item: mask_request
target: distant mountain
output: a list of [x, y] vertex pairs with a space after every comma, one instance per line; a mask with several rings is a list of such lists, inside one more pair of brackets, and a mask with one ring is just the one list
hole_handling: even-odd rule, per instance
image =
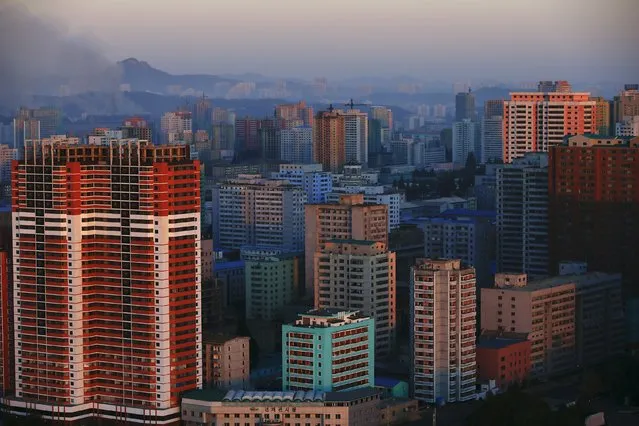
[[195, 74], [173, 75], [153, 67], [145, 61], [140, 61], [134, 58], [129, 58], [121, 61], [117, 64], [121, 71], [121, 83], [130, 85], [130, 91], [147, 92], [152, 92], [166, 94], [179, 94], [190, 90], [195, 94], [203, 92], [211, 97], [218, 96], [224, 96], [230, 87], [239, 81], [213, 75]]

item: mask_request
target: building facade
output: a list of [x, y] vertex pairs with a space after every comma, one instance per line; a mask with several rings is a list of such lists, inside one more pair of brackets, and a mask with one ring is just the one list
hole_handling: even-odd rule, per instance
[[374, 386], [374, 349], [375, 345], [374, 320], [358, 312], [341, 309], [317, 309], [301, 315], [295, 323], [282, 325], [282, 386], [284, 390], [305, 391], [345, 391]]
[[346, 163], [354, 163], [366, 166], [368, 161], [368, 114], [355, 109], [351, 109], [343, 113], [344, 114]]
[[484, 117], [481, 123], [481, 159], [483, 163], [494, 162], [499, 162], [503, 161], [503, 120], [501, 116], [491, 116], [487, 117]]
[[545, 153], [530, 153], [510, 164], [496, 168], [497, 235], [497, 272], [524, 272], [535, 277], [548, 276], [549, 270], [548, 179], [548, 159]]
[[331, 191], [324, 196], [327, 203], [338, 203], [342, 194], [363, 194], [365, 203], [369, 204], [386, 205], [388, 208], [388, 223], [389, 233], [394, 229], [399, 228], [400, 222], [400, 208], [401, 196], [399, 192], [395, 190], [389, 190], [382, 186], [334, 186]]
[[587, 261], [592, 270], [613, 273], [621, 272], [632, 295], [639, 295], [639, 288], [636, 284], [639, 279], [639, 271], [634, 266], [639, 258], [639, 248], [636, 243], [639, 239], [639, 145], [639, 138], [602, 138], [586, 134], [567, 138], [566, 143], [552, 148], [549, 157], [549, 186], [550, 254], [552, 270], [556, 272], [558, 263], [566, 260]]
[[457, 93], [455, 96], [455, 121], [460, 122], [464, 120], [476, 121], [477, 117], [476, 118], [475, 102], [475, 95], [470, 91]]
[[635, 137], [639, 136], [639, 115], [637, 116], [623, 117], [621, 121], [620, 121], [615, 124], [615, 136], [620, 137]]
[[[590, 99], [590, 93], [567, 92], [559, 86], [553, 85], [553, 87], [539, 87], [544, 92], [514, 92], [510, 94], [510, 100], [504, 101], [504, 115], [503, 126], [504, 148], [503, 159], [505, 163], [510, 163], [516, 158], [522, 157], [526, 152], [542, 151], [547, 152], [550, 147], [561, 144], [565, 136], [570, 134], [597, 133], [596, 108], [596, 101]], [[547, 91], [554, 87], [556, 91]]]
[[[381, 404], [379, 392], [374, 389], [360, 389], [353, 391], [332, 392], [312, 391], [287, 391], [281, 392], [233, 391], [223, 392], [197, 391], [186, 394], [182, 402], [182, 418], [184, 426], [199, 426], [235, 424], [291, 426], [311, 424], [316, 425], [365, 426], [386, 425], [390, 421], [382, 418]], [[402, 412], [405, 406], [400, 406], [392, 412]], [[416, 405], [410, 404], [411, 410], [416, 410]]]
[[384, 243], [358, 240], [330, 240], [325, 245], [324, 249], [314, 254], [315, 298], [315, 308], [331, 308], [357, 310], [375, 320], [375, 352], [377, 357], [388, 357], [394, 347], [396, 331], [396, 260], [395, 253], [389, 251]]
[[527, 334], [505, 333], [487, 333], [480, 337], [477, 347], [477, 360], [478, 378], [483, 381], [495, 380], [497, 386], [501, 389], [507, 389], [511, 384], [521, 383], [529, 377], [531, 365], [530, 359], [531, 351], [531, 341], [527, 339]]
[[550, 278], [528, 283], [526, 274], [500, 274], [495, 275], [495, 287], [481, 289], [481, 324], [482, 330], [501, 332], [526, 333], [531, 343], [530, 361], [531, 365], [530, 375], [536, 378], [549, 376], [572, 370], [576, 367], [575, 316], [575, 283], [563, 278]]
[[291, 184], [286, 181], [263, 178], [259, 175], [241, 175], [236, 178], [216, 185], [213, 189], [213, 232], [214, 246], [218, 248], [237, 249], [245, 245], [268, 246], [294, 251], [302, 251], [304, 242], [304, 205], [307, 196], [302, 188]]
[[333, 185], [332, 173], [322, 171], [322, 164], [281, 164], [278, 172], [272, 176], [276, 179], [285, 180], [294, 185], [301, 186], [304, 190], [306, 194], [306, 203], [314, 204], [317, 203], [324, 203], [326, 194], [332, 191]]
[[413, 387], [414, 398], [428, 403], [443, 402], [463, 402], [475, 399], [476, 385], [476, 290], [475, 269], [463, 266], [459, 260], [441, 260], [419, 259], [412, 269], [411, 316], [411, 347]]
[[339, 203], [309, 204], [305, 205], [305, 225], [306, 229], [305, 242], [305, 272], [306, 282], [305, 293], [307, 297], [315, 294], [314, 285], [314, 267], [313, 254], [322, 250], [327, 241], [334, 239], [350, 239], [383, 242], [388, 245], [388, 209], [386, 205], [365, 204], [363, 194], [345, 194], [340, 197]]
[[145, 141], [121, 140], [99, 145], [80, 145], [75, 141], [58, 140], [27, 141], [24, 161], [13, 163], [13, 248], [16, 265], [13, 280], [17, 290], [14, 294], [16, 338], [16, 395], [9, 402], [11, 412], [26, 413], [35, 401], [42, 417], [69, 421], [94, 416], [136, 423], [151, 418], [160, 425], [179, 420], [179, 400], [181, 393], [202, 386], [200, 296], [200, 171], [198, 162], [189, 160], [189, 146], [152, 146]]
[[313, 163], [313, 131], [312, 127], [298, 127], [294, 128], [280, 130], [281, 148], [281, 160], [296, 164], [308, 164]]
[[247, 319], [273, 320], [282, 308], [293, 301], [299, 293], [300, 270], [303, 257], [302, 253], [289, 253], [271, 250], [260, 250], [256, 248], [244, 248], [242, 252], [242, 257], [245, 263], [245, 278], [246, 288], [245, 311]]
[[472, 153], [478, 163], [481, 162], [481, 127], [479, 123], [474, 122], [469, 119], [463, 119], [465, 120], [453, 123], [453, 139], [452, 148], [453, 162], [460, 165], [465, 165], [468, 157]]
[[218, 334], [203, 334], [203, 385], [209, 388], [214, 387], [220, 389], [244, 389], [249, 386], [250, 366], [250, 337], [231, 337]]
[[8, 253], [4, 251], [0, 251], [0, 398], [12, 393], [14, 389], [15, 372], [14, 343], [13, 310], [13, 292], [9, 283], [11, 274]]
[[335, 111], [322, 111], [317, 114], [314, 121], [313, 133], [314, 153], [314, 161], [323, 165], [324, 171], [335, 172], [340, 172], [346, 161], [345, 119], [342, 113]]

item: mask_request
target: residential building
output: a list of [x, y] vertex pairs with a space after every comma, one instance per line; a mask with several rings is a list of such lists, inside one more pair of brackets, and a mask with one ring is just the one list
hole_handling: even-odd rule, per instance
[[576, 289], [575, 307], [577, 363], [581, 366], [588, 366], [597, 365], [624, 351], [625, 342], [624, 327], [624, 308], [622, 298], [622, 275], [616, 273], [610, 274], [599, 272], [587, 272], [588, 266], [585, 262], [561, 262], [560, 267], [560, 276], [556, 279], [574, 282]]
[[278, 126], [276, 120], [269, 118], [259, 119], [248, 117], [235, 119], [235, 153], [242, 158], [252, 158], [259, 157], [262, 149], [262, 143], [260, 135], [260, 129], [274, 129]]
[[368, 124], [368, 150], [369, 158], [377, 155], [383, 152], [383, 141], [382, 120], [378, 119], [370, 118]]
[[522, 383], [529, 376], [531, 367], [531, 342], [525, 333], [486, 333], [481, 335], [478, 342], [476, 358], [477, 362], [478, 379], [484, 382], [491, 380], [495, 380], [497, 387], [501, 389], [507, 389], [510, 385]]
[[18, 149], [12, 148], [8, 145], [0, 145], [0, 185], [7, 185], [11, 183], [12, 161], [18, 159]]
[[639, 136], [639, 115], [635, 116], [623, 117], [623, 119], [615, 124], [615, 137], [635, 137]]
[[624, 117], [639, 116], [639, 89], [637, 85], [625, 85], [624, 89], [618, 95], [614, 97], [612, 104], [613, 109], [612, 114], [612, 124], [615, 124], [623, 120]]
[[264, 127], [259, 129], [258, 130], [258, 136], [260, 143], [260, 152], [262, 161], [279, 161], [281, 157], [281, 135], [280, 130], [274, 127]]
[[281, 180], [287, 180], [290, 184], [302, 187], [306, 195], [306, 202], [311, 204], [316, 203], [322, 203], [326, 201], [325, 198], [326, 194], [332, 191], [333, 187], [333, 181], [331, 172], [322, 172], [322, 164], [280, 164], [278, 173], [273, 174], [273, 178]]
[[193, 127], [195, 131], [200, 130], [209, 131], [211, 127], [212, 123], [212, 106], [210, 100], [203, 94], [201, 98], [196, 101], [193, 108], [193, 116], [194, 120]]
[[302, 315], [292, 324], [282, 325], [282, 386], [284, 391], [345, 391], [374, 386], [374, 349], [375, 345], [374, 320], [356, 311], [340, 309], [316, 309]]
[[[351, 426], [373, 426], [390, 424], [388, 418], [382, 419], [380, 405], [382, 404], [379, 391], [375, 389], [357, 389], [359, 390], [340, 392], [306, 391], [295, 392], [291, 391], [251, 391], [233, 390], [226, 392], [207, 390], [194, 391], [185, 395], [182, 401], [182, 421], [185, 426], [203, 426], [213, 424], [225, 424], [220, 420], [230, 420], [229, 424], [246, 420], [251, 425], [273, 425], [290, 426], [312, 424]], [[404, 402], [392, 411], [400, 414], [408, 402]], [[410, 410], [416, 411], [414, 400]]]
[[9, 257], [7, 251], [0, 251], [0, 398], [13, 393], [14, 389], [15, 372], [14, 345], [14, 329], [13, 325], [14, 321], [13, 314], [14, 310], [13, 301], [13, 292], [10, 283], [11, 274]]
[[496, 100], [487, 100], [484, 104], [484, 110], [483, 117], [486, 118], [494, 117], [498, 116], [503, 117], [504, 113], [504, 99], [498, 99]]
[[212, 113], [212, 125], [221, 124], [229, 124], [234, 125], [236, 118], [236, 114], [231, 110], [218, 107], [214, 107]]
[[235, 128], [234, 124], [230, 123], [218, 123], [212, 125], [211, 140], [211, 146], [213, 151], [230, 151], [234, 152], [236, 146], [235, 141]]
[[497, 271], [506, 272], [524, 272], [533, 277], [547, 276], [549, 272], [548, 177], [548, 156], [544, 153], [528, 153], [522, 158], [517, 159], [511, 164], [496, 168], [497, 238]]
[[304, 126], [311, 127], [313, 126], [313, 106], [307, 106], [304, 101], [292, 104], [278, 104], [275, 108], [275, 117], [286, 120], [301, 120]]
[[475, 399], [476, 376], [476, 349], [475, 345], [476, 327], [476, 281], [474, 268], [463, 266], [460, 260], [443, 260], [419, 259], [412, 268], [410, 305], [411, 311], [411, 336], [412, 384], [414, 398], [431, 404], [439, 401], [452, 402], [463, 402]]
[[608, 100], [602, 97], [597, 97], [592, 99], [595, 101], [595, 123], [596, 133], [602, 136], [607, 136], [611, 134], [614, 129], [614, 125], [615, 124], [611, 125], [611, 112], [610, 108], [611, 104]]
[[419, 219], [420, 225], [424, 232], [425, 239], [424, 244], [424, 257], [429, 258], [460, 259], [463, 264], [473, 266], [476, 271], [478, 284], [480, 287], [492, 285], [491, 265], [494, 260], [493, 255], [495, 251], [495, 212], [461, 209], [447, 211], [436, 217]]
[[303, 253], [293, 253], [257, 247], [244, 247], [242, 251], [242, 258], [245, 264], [245, 314], [247, 319], [273, 320], [282, 308], [294, 300], [300, 292], [299, 280], [303, 257]]
[[29, 414], [36, 399], [41, 417], [62, 421], [75, 421], [90, 417], [118, 418], [126, 422], [139, 422], [145, 418], [162, 425], [179, 420], [180, 393], [198, 388], [202, 385], [200, 294], [200, 167], [198, 162], [189, 160], [189, 147], [184, 145], [154, 146], [147, 142], [129, 139], [91, 145], [79, 145], [77, 141], [58, 138], [26, 142], [25, 160], [13, 164], [13, 249], [15, 265], [13, 284], [21, 290], [14, 293], [16, 339], [16, 396], [7, 401], [13, 412]]
[[281, 147], [281, 160], [296, 164], [308, 164], [313, 163], [313, 131], [312, 127], [297, 127], [289, 129], [284, 129], [280, 131]]
[[323, 165], [324, 170], [332, 172], [340, 172], [346, 161], [345, 118], [343, 114], [337, 111], [330, 110], [318, 112], [314, 121], [313, 133], [314, 161]]
[[131, 117], [124, 120], [120, 129], [122, 132], [122, 138], [134, 138], [142, 140], [152, 141], [152, 129], [150, 123], [146, 120], [140, 117]]
[[381, 125], [382, 129], [386, 129], [386, 132], [383, 132], [384, 136], [382, 140], [384, 142], [390, 141], [390, 133], [394, 129], [393, 122], [393, 114], [391, 109], [383, 106], [370, 106], [370, 115], [371, 119], [376, 120], [380, 120]]
[[163, 115], [161, 119], [161, 131], [163, 135], [164, 141], [169, 143], [183, 140], [185, 133], [192, 133], [192, 113], [189, 111], [176, 111], [174, 112], [168, 112]]
[[413, 165], [414, 161], [413, 157], [414, 151], [413, 147], [415, 142], [412, 138], [402, 138], [398, 140], [393, 140], [390, 142], [391, 152], [392, 152], [393, 164], [400, 165]]
[[302, 188], [291, 184], [286, 181], [262, 178], [261, 175], [241, 175], [236, 178], [216, 185], [213, 189], [213, 225], [214, 246], [218, 248], [236, 249], [246, 245], [270, 246], [295, 251], [303, 251], [304, 239], [304, 204], [307, 196]]
[[465, 119], [462, 121], [453, 123], [453, 141], [452, 148], [453, 162], [460, 165], [465, 165], [469, 155], [472, 153], [478, 163], [482, 161], [481, 154], [481, 127], [478, 123], [474, 122], [469, 119]]
[[364, 203], [371, 204], [382, 204], [388, 206], [388, 225], [389, 233], [394, 229], [399, 228], [400, 224], [400, 208], [401, 196], [399, 192], [393, 189], [389, 189], [381, 185], [371, 186], [336, 186], [331, 189], [333, 190], [325, 195], [325, 201], [328, 203], [338, 203], [342, 194], [364, 194]]
[[431, 168], [436, 165], [446, 162], [446, 149], [439, 139], [431, 140], [420, 141], [413, 144], [412, 164], [417, 168]]
[[22, 107], [19, 110], [14, 120], [14, 146], [19, 152], [19, 158], [22, 159], [23, 145], [25, 140], [32, 140], [48, 138], [61, 133], [62, 113], [60, 109], [52, 107], [45, 107], [34, 109], [30, 109]]
[[551, 147], [562, 143], [564, 136], [572, 134], [597, 133], [597, 101], [590, 99], [590, 93], [565, 91], [568, 87], [565, 82], [558, 84], [541, 84], [538, 92], [510, 92], [510, 99], [504, 102], [503, 134], [504, 140], [504, 150], [503, 159], [505, 163], [510, 163], [516, 158], [522, 157], [526, 152], [540, 151], [545, 152]]
[[480, 157], [483, 163], [494, 162], [499, 162], [503, 161], [503, 120], [501, 116], [490, 116], [484, 118], [481, 123], [481, 155]]
[[481, 330], [526, 333], [531, 343], [530, 360], [531, 364], [530, 377], [545, 377], [569, 371], [576, 367], [576, 347], [575, 306], [576, 288], [574, 282], [563, 277], [548, 278], [529, 283], [526, 274], [514, 274], [498, 273], [495, 277], [495, 287], [481, 289]]
[[315, 308], [333, 308], [351, 310], [357, 310], [375, 320], [375, 355], [381, 358], [389, 356], [394, 346], [396, 331], [396, 264], [395, 253], [388, 251], [386, 244], [379, 242], [356, 240], [328, 240], [321, 251], [314, 253], [315, 299]]
[[305, 272], [306, 282], [305, 293], [307, 297], [315, 294], [314, 281], [313, 254], [322, 250], [327, 241], [334, 239], [350, 239], [382, 242], [388, 246], [388, 210], [387, 205], [365, 204], [363, 194], [344, 194], [339, 198], [339, 203], [307, 204], [305, 208], [305, 225], [306, 229], [305, 242]]
[[475, 96], [470, 89], [467, 91], [461, 92], [456, 94], [455, 99], [455, 122], [461, 122], [465, 120], [474, 121], [477, 119], [475, 105]]
[[455, 209], [460, 209], [477, 210], [477, 201], [474, 197], [464, 198], [453, 196], [451, 197], [444, 197], [426, 200], [421, 200], [410, 202], [402, 202], [400, 206], [400, 215], [402, 221], [408, 221], [412, 219], [419, 219], [423, 217], [433, 217], [441, 214], [448, 210]]
[[366, 167], [368, 160], [368, 116], [366, 112], [362, 112], [356, 109], [351, 109], [344, 112], [345, 140], [345, 159], [346, 163], [355, 164], [360, 164]]
[[333, 179], [333, 185], [343, 187], [376, 185], [379, 180], [379, 172], [370, 170], [363, 171], [361, 165], [357, 164], [348, 164], [343, 167], [342, 173], [332, 173], [331, 175]]
[[567, 138], [565, 143], [552, 149], [549, 156], [549, 183], [550, 255], [552, 271], [556, 271], [558, 263], [566, 260], [587, 261], [592, 270], [622, 274], [628, 290], [634, 295], [639, 294], [639, 270], [634, 266], [639, 258], [639, 220], [639, 138], [605, 138], [589, 135], [579, 135]]
[[249, 386], [250, 354], [250, 337], [233, 337], [222, 334], [203, 334], [203, 354], [202, 358], [203, 366], [203, 378], [204, 386], [209, 388], [228, 389], [244, 389]]

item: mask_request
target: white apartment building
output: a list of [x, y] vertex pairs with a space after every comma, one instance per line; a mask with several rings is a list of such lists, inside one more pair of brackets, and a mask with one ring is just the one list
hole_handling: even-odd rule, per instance
[[492, 160], [503, 160], [503, 120], [501, 116], [494, 116], [492, 117], [486, 117], [482, 120], [481, 129], [481, 159], [484, 163], [489, 162]]
[[468, 119], [464, 119], [463, 121], [453, 123], [453, 135], [452, 148], [453, 162], [464, 166], [470, 153], [473, 153], [477, 162], [481, 162], [481, 151], [480, 147], [481, 141], [480, 132], [480, 128], [479, 124]]
[[259, 175], [240, 175], [236, 178], [216, 185], [213, 189], [212, 208], [217, 213], [212, 215], [214, 248], [240, 248], [245, 245], [276, 247], [293, 251], [304, 251], [304, 205], [306, 201], [306, 194], [302, 187], [293, 185], [285, 180], [266, 179]]
[[332, 191], [333, 185], [333, 175], [329, 172], [324, 172], [321, 164], [280, 164], [279, 172], [272, 174], [272, 178], [280, 180], [286, 180], [293, 185], [300, 186], [304, 189], [307, 197], [306, 202], [312, 204], [325, 202], [325, 198], [326, 194]]
[[622, 121], [615, 124], [615, 135], [618, 137], [634, 137], [639, 136], [639, 116], [625, 116]]
[[460, 260], [441, 260], [419, 259], [412, 269], [411, 320], [412, 373], [414, 398], [433, 404], [439, 400], [447, 402], [463, 402], [475, 399], [476, 385], [476, 283], [474, 268], [463, 266]]
[[368, 161], [368, 114], [355, 109], [344, 111], [345, 138], [346, 163], [354, 163], [366, 165]]
[[280, 157], [282, 161], [286, 161], [297, 164], [308, 164], [313, 162], [313, 131], [311, 127], [297, 127], [293, 128], [280, 130], [281, 145], [280, 150]]

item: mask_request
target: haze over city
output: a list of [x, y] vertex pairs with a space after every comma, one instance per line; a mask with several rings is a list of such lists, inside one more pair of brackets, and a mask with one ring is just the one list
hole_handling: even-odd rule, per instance
[[[186, 0], [182, 1], [148, 0], [126, 1], [38, 0], [21, 2], [37, 16], [77, 37], [94, 39], [93, 45], [112, 62], [131, 57], [143, 59], [157, 67], [173, 73], [209, 73], [214, 74], [258, 72], [273, 76], [346, 78], [365, 75], [382, 76], [407, 75], [435, 80], [480, 79], [508, 80], [549, 78], [555, 76], [579, 81], [614, 80], [624, 81], [639, 72], [639, 34], [635, 26], [639, 19], [639, 11], [634, 0], [516, 0], [451, 0], [341, 1], [241, 0], [227, 1]], [[30, 27], [25, 43], [36, 43], [38, 30]]]

